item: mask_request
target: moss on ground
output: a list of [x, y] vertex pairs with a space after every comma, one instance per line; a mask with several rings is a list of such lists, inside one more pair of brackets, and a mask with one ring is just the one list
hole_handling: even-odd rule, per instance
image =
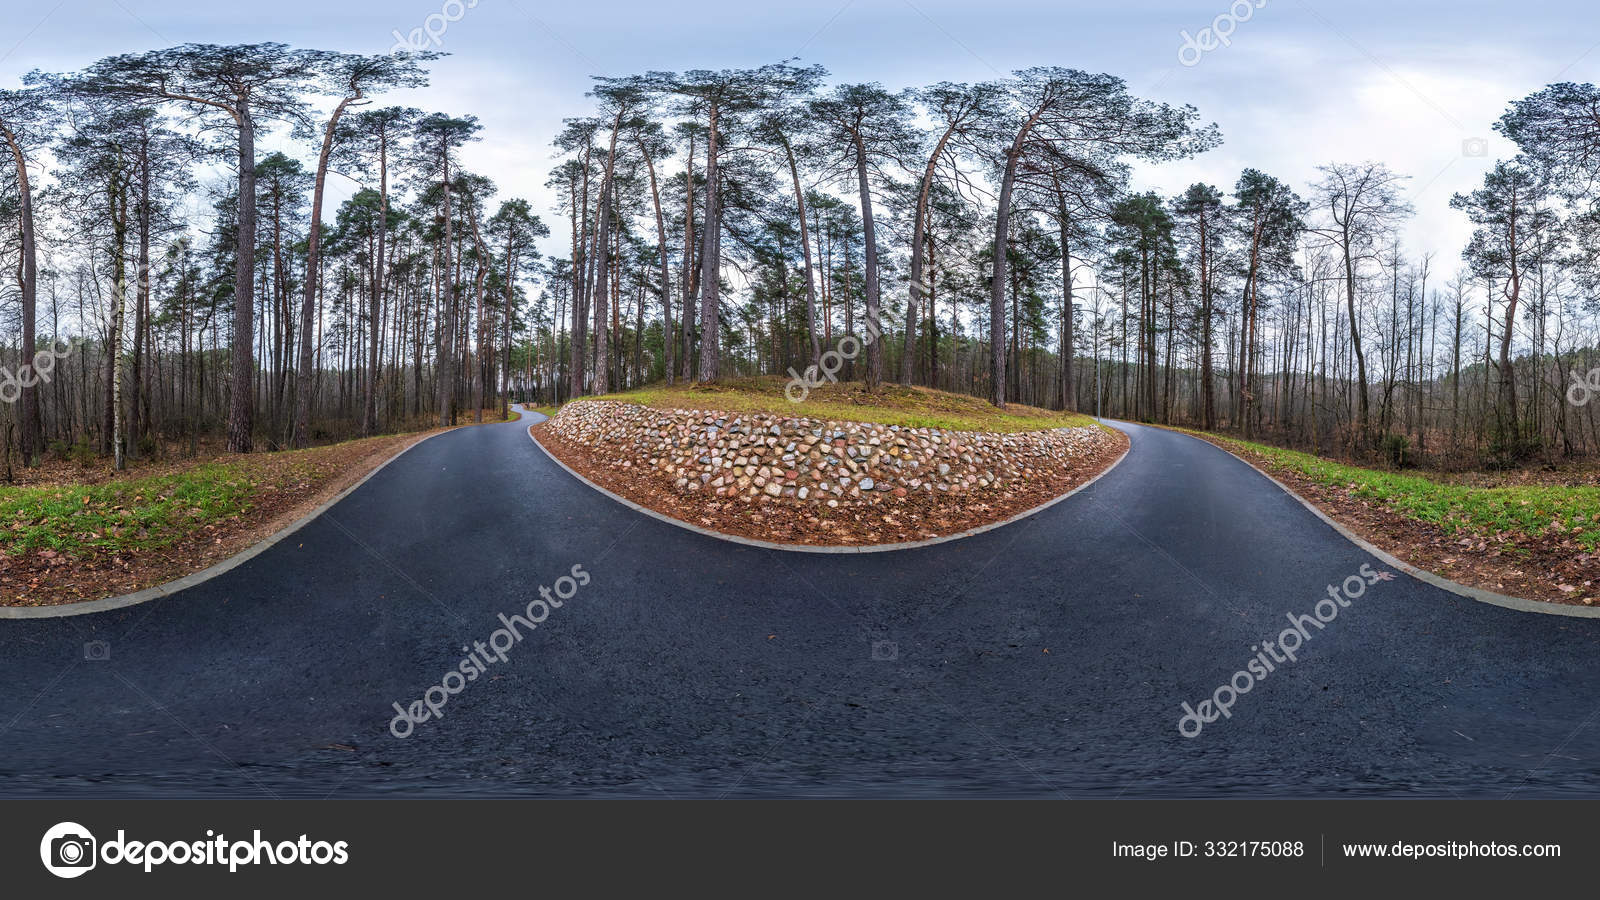
[[871, 392], [860, 382], [830, 383], [811, 389], [801, 402], [791, 402], [783, 393], [788, 380], [778, 375], [755, 378], [727, 379], [716, 383], [667, 386], [662, 383], [596, 398], [657, 408], [712, 409], [734, 413], [753, 413], [964, 431], [1021, 432], [1066, 427], [1091, 427], [1099, 425], [1088, 416], [1014, 404], [1000, 410], [981, 398], [918, 387], [886, 384]]
[[1600, 488], [1580, 486], [1534, 485], [1479, 487], [1437, 482], [1425, 476], [1363, 468], [1318, 457], [1310, 454], [1196, 431], [1187, 432], [1253, 455], [1316, 483], [1346, 491], [1358, 498], [1374, 501], [1407, 518], [1437, 525], [1450, 534], [1465, 531], [1477, 534], [1509, 533], [1531, 538], [1549, 538], [1552, 532], [1570, 539], [1588, 551], [1600, 546]]

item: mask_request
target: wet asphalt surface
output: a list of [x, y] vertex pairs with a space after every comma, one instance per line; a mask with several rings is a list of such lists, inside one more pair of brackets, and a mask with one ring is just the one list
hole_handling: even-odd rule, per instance
[[[1462, 598], [1404, 576], [1376, 581], [1231, 708], [1190, 740], [1178, 731], [1185, 701], [1197, 707], [1328, 590], [1375, 561], [1238, 460], [1186, 435], [1128, 425], [1133, 450], [1119, 466], [1080, 494], [1012, 526], [931, 548], [862, 555], [799, 554], [744, 547], [692, 533], [623, 508], [567, 475], [530, 442], [523, 422], [461, 429], [420, 443], [299, 533], [229, 573], [178, 595], [122, 610], [60, 619], [0, 621], [0, 795], [270, 796], [433, 795], [788, 796], [1495, 796], [1600, 795], [1600, 620], [1519, 613]], [[487, 667], [462, 662], [544, 587], [576, 593]], [[406, 709], [444, 683], [438, 712], [397, 739], [396, 702]], [[105, 641], [107, 659], [84, 658], [93, 641]], [[589, 579], [558, 584], [576, 565]]]

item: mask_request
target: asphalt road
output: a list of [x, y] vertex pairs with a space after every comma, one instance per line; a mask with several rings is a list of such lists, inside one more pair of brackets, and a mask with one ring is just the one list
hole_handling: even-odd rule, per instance
[[[319, 796], [383, 794], [734, 796], [749, 795], [1027, 795], [1072, 796], [1351, 795], [1600, 795], [1600, 621], [1520, 613], [1463, 599], [1407, 577], [1376, 581], [1238, 701], [1191, 740], [1178, 731], [1184, 701], [1198, 707], [1301, 614], [1373, 560], [1245, 465], [1203, 441], [1131, 425], [1132, 451], [1118, 467], [1082, 493], [1018, 524], [932, 548], [863, 555], [799, 554], [744, 547], [688, 532], [623, 508], [565, 474], [528, 440], [524, 422], [457, 430], [419, 444], [302, 531], [228, 574], [172, 597], [104, 614], [0, 623], [0, 794]], [[573, 595], [487, 667], [461, 661], [494, 641], [500, 615], [525, 614], [542, 585]], [[440, 716], [415, 724], [392, 720], [432, 687]], [[85, 659], [92, 641], [104, 641], [108, 659]], [[577, 565], [589, 583], [557, 582]]]

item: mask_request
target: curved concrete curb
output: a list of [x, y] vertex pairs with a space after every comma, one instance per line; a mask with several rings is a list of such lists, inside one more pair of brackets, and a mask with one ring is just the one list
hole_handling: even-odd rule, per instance
[[370, 471], [360, 479], [304, 516], [272, 535], [236, 554], [205, 569], [166, 583], [121, 596], [52, 606], [24, 607], [0, 606], [0, 619], [46, 619], [97, 613], [128, 607], [175, 594], [220, 576], [260, 554], [297, 531], [340, 502], [405, 453], [433, 438], [457, 430], [453, 428], [421, 439], [401, 450]]
[[1575, 606], [1518, 598], [1460, 584], [1403, 561], [1367, 541], [1251, 462], [1223, 447], [1174, 429], [1163, 429], [1195, 439], [1231, 456], [1274, 484], [1349, 541], [1389, 565], [1402, 570], [1413, 577], [1444, 590], [1476, 601], [1522, 612], [1581, 618], [1600, 618], [1600, 607]]
[[1119, 465], [1132, 449], [1132, 440], [1130, 435], [1129, 446], [1113, 463], [1079, 486], [1044, 503], [1004, 520], [950, 535], [918, 541], [858, 546], [826, 546], [769, 542], [733, 535], [691, 524], [656, 511], [627, 499], [591, 481], [558, 459], [534, 437], [530, 426], [527, 431], [530, 440], [552, 461], [581, 483], [633, 510], [658, 520], [692, 532], [724, 541], [759, 548], [792, 552], [827, 554], [861, 554], [913, 549], [959, 540], [1003, 527], [1034, 515], [1065, 500], [1093, 484]]

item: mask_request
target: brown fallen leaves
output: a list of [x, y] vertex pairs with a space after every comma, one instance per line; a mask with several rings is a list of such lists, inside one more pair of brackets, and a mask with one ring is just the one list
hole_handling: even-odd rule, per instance
[[1555, 529], [1537, 537], [1503, 532], [1451, 532], [1436, 524], [1410, 519], [1381, 504], [1356, 496], [1354, 483], [1340, 489], [1312, 481], [1262, 455], [1212, 441], [1230, 452], [1241, 455], [1364, 539], [1409, 564], [1463, 585], [1526, 599], [1589, 606], [1600, 604], [1600, 552], [1588, 552]]
[[[165, 548], [121, 555], [108, 553], [74, 556], [41, 549], [10, 557], [0, 553], [0, 606], [46, 606], [118, 596], [161, 584], [204, 569], [250, 547], [296, 521], [406, 447], [436, 432], [425, 432], [371, 438], [293, 453], [213, 454], [200, 459], [141, 467], [133, 476], [170, 472], [220, 460], [240, 462], [257, 486], [246, 512], [205, 524]], [[72, 482], [87, 474], [91, 479], [103, 474], [60, 465], [46, 472], [31, 472], [30, 484], [44, 484], [52, 474], [60, 484]]]

